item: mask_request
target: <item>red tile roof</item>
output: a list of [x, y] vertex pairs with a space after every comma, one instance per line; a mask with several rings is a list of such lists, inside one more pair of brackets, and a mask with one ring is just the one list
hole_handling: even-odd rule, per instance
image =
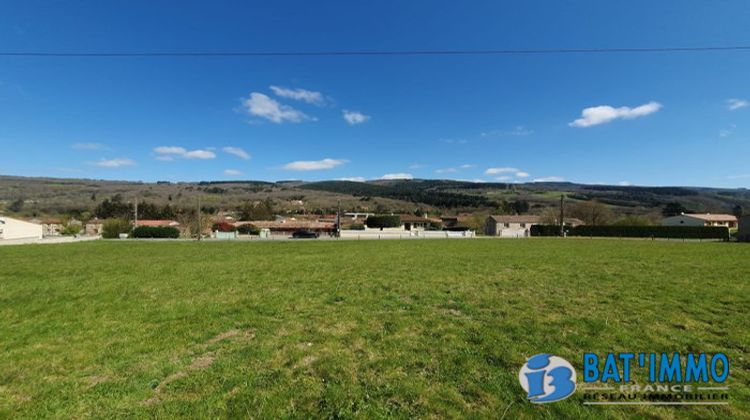
[[162, 227], [175, 226], [179, 226], [179, 222], [172, 220], [137, 220], [136, 226]]
[[689, 214], [687, 213], [683, 215], [686, 216], [706, 221], [715, 222], [737, 222], [737, 217], [733, 215], [727, 214], [709, 214], [711, 213], [703, 214]]

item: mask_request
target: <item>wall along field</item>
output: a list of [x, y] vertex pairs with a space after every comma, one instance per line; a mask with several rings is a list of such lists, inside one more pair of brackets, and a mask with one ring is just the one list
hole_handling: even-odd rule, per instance
[[[740, 418], [750, 416], [750, 370], [748, 364], [750, 289], [747, 276], [750, 247], [732, 243], [714, 243], [550, 238], [523, 240], [336, 241], [257, 243], [132, 242], [102, 241], [61, 245], [0, 247], [0, 417], [208, 416], [265, 417], [441, 417], [445, 416], [626, 418], [631, 416]], [[726, 352], [732, 365], [729, 381], [730, 405], [717, 407], [583, 407], [579, 392], [565, 401], [542, 405], [529, 404], [518, 382], [518, 372], [528, 356], [544, 352], [560, 355], [580, 370], [583, 352], [640, 352]]]

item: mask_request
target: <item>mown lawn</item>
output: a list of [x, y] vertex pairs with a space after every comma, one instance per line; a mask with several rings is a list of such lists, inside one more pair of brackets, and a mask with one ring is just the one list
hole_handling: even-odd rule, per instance
[[[750, 246], [727, 243], [694, 243], [555, 238], [520, 240], [333, 241], [257, 243], [109, 242], [1, 247], [0, 256], [0, 417], [291, 417], [545, 417], [624, 418], [632, 416], [661, 418], [750, 417], [749, 325], [750, 299]], [[580, 392], [566, 401], [538, 406], [528, 403], [516, 377], [527, 356], [547, 351], [571, 361], [581, 374], [582, 355], [584, 351], [727, 352], [731, 362], [729, 407], [583, 407]]]

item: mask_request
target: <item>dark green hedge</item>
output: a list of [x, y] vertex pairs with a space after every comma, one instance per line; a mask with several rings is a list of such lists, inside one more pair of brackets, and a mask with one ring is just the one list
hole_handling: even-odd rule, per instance
[[401, 221], [400, 216], [396, 215], [373, 215], [366, 218], [366, 223], [367, 227], [372, 228], [381, 228], [398, 227], [401, 225]]
[[180, 234], [179, 229], [172, 227], [158, 227], [144, 226], [140, 226], [133, 229], [131, 236], [134, 238], [179, 238]]
[[237, 227], [237, 231], [241, 234], [258, 235], [260, 234], [260, 229], [255, 226], [251, 224], [245, 224]]
[[[676, 226], [627, 226], [605, 225], [600, 226], [586, 225], [572, 227], [566, 227], [565, 229], [568, 236], [609, 237], [650, 238], [695, 239], [714, 239], [729, 240], [729, 229], [725, 227]], [[559, 236], [559, 226], [555, 225], [533, 225], [530, 230], [531, 236]]]

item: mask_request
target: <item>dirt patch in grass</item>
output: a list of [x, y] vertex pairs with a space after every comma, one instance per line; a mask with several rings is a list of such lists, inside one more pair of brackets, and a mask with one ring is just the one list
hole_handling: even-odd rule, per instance
[[[176, 381], [186, 377], [193, 372], [207, 370], [228, 347], [227, 343], [232, 342], [248, 342], [255, 337], [253, 330], [245, 330], [233, 329], [221, 333], [211, 338], [204, 343], [195, 346], [195, 350], [190, 350], [187, 354], [193, 354], [189, 362], [184, 368], [169, 375], [159, 382], [153, 389], [154, 395], [142, 403], [145, 405], [153, 405], [161, 402], [161, 395], [164, 393], [167, 386]], [[216, 345], [220, 345], [218, 349], [209, 352], [208, 348]]]

